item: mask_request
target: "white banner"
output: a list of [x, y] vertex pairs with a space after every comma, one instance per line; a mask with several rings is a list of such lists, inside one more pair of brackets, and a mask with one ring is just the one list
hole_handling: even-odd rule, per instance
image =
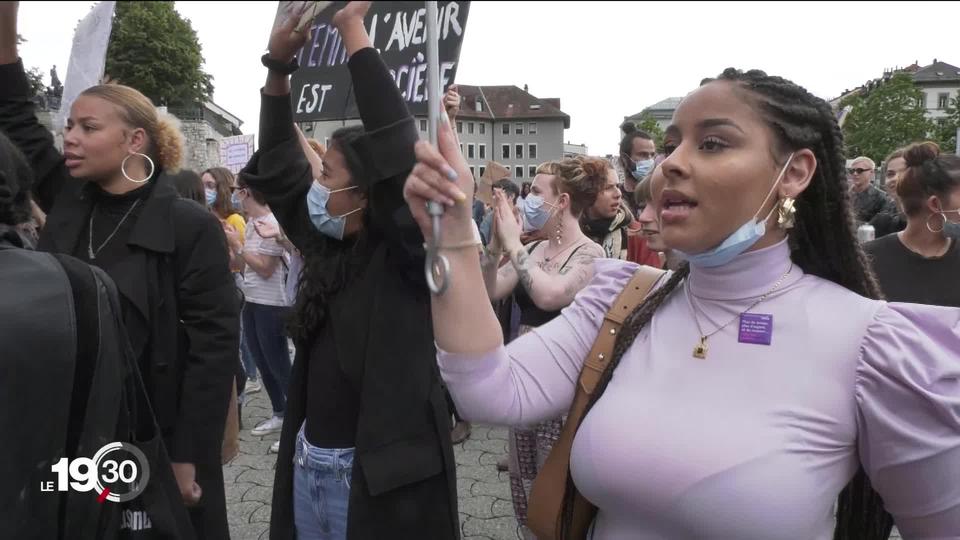
[[69, 116], [72, 103], [81, 92], [100, 83], [104, 74], [106, 55], [111, 32], [115, 1], [103, 1], [96, 4], [85, 18], [80, 21], [75, 31], [68, 68], [65, 79], [60, 110], [54, 130], [59, 131]]
[[254, 134], [225, 137], [219, 141], [220, 159], [221, 165], [236, 174], [243, 168], [254, 154]]

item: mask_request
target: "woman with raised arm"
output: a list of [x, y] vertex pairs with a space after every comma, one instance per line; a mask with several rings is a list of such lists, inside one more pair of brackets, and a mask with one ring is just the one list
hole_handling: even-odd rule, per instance
[[198, 538], [225, 538], [229, 537], [221, 462], [221, 448], [238, 348], [239, 304], [229, 266], [226, 243], [218, 219], [198, 205], [179, 197], [165, 171], [178, 170], [183, 152], [183, 138], [170, 118], [158, 114], [152, 101], [133, 88], [116, 84], [98, 85], [85, 89], [73, 103], [64, 131], [63, 155], [55, 148], [50, 132], [37, 121], [30, 90], [17, 49], [17, 2], [2, 2], [0, 10], [0, 127], [28, 158], [35, 175], [34, 198], [48, 216], [38, 244], [41, 250], [70, 254], [105, 271], [116, 283], [123, 305], [123, 319], [171, 459], [184, 502], [189, 506]]
[[[481, 263], [486, 288], [491, 301], [497, 301], [514, 294], [520, 310], [519, 336], [552, 320], [593, 277], [593, 259], [605, 257], [603, 248], [584, 234], [579, 223], [584, 212], [593, 205], [607, 180], [607, 162], [596, 158], [577, 157], [540, 165], [523, 208], [529, 223], [546, 234], [548, 240], [533, 242], [525, 246], [520, 242], [521, 226], [502, 190], [495, 189], [492, 234]], [[532, 483], [561, 431], [564, 419], [559, 415], [533, 427], [510, 429], [508, 440], [508, 466], [515, 515], [525, 534], [531, 536], [526, 529], [528, 500]], [[510, 264], [500, 265], [504, 253], [509, 255]]]
[[239, 177], [263, 195], [290, 241], [305, 258], [292, 328], [296, 349], [280, 442], [271, 516], [271, 539], [459, 538], [459, 528], [450, 419], [438, 370], [430, 318], [430, 299], [424, 276], [424, 240], [402, 198], [403, 184], [415, 161], [416, 126], [386, 66], [371, 43], [363, 24], [370, 2], [351, 2], [332, 18], [347, 49], [354, 93], [363, 125], [334, 131], [317, 179], [293, 129], [288, 67], [308, 36], [293, 32], [298, 13], [273, 32], [264, 62], [269, 69], [262, 93], [260, 147]]
[[[653, 178], [653, 199], [666, 245], [683, 253], [688, 263], [662, 280], [644, 302], [627, 316], [573, 441], [568, 489], [575, 488], [597, 507], [590, 538], [689, 538], [886, 540], [894, 521], [905, 538], [954, 538], [960, 530], [960, 399], [960, 309], [884, 302], [855, 235], [844, 167], [842, 135], [829, 105], [792, 82], [757, 71], [727, 70], [718, 79], [708, 79], [681, 102], [667, 131], [674, 142]], [[444, 253], [451, 263], [451, 287], [432, 302], [440, 368], [460, 412], [470, 420], [522, 426], [560, 415], [570, 408], [579, 374], [606, 312], [638, 267], [622, 261], [597, 260], [594, 279], [556, 319], [505, 346], [497, 321], [484, 295], [479, 255], [459, 246], [470, 238], [470, 208], [459, 203], [444, 214]], [[424, 232], [430, 227], [423, 203], [449, 196], [456, 186], [445, 177], [450, 168], [465, 179], [467, 167], [448, 128], [443, 128], [438, 149], [419, 142], [416, 165], [404, 193]], [[572, 504], [564, 503], [562, 530], [573, 525]], [[836, 522], [832, 511], [839, 494], [840, 504]]]

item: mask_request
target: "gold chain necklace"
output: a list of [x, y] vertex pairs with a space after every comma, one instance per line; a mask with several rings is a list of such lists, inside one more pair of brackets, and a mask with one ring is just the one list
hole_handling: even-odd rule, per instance
[[700, 359], [705, 359], [708, 351], [708, 348], [706, 343], [709, 338], [718, 333], [765, 300], [770, 295], [777, 291], [784, 281], [792, 271], [793, 265], [792, 263], [787, 272], [783, 274], [773, 287], [761, 296], [747, 308], [739, 313], [733, 318], [713, 331], [708, 334], [704, 334], [697, 315], [697, 311], [692, 300], [692, 294], [689, 284], [689, 279], [687, 279], [685, 284], [687, 299], [699, 333], [700, 334], [699, 341], [695, 346], [693, 350], [693, 357]]

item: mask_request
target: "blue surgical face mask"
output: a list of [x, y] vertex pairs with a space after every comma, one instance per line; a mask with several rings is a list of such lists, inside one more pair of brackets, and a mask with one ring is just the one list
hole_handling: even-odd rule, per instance
[[768, 194], [764, 199], [760, 207], [752, 218], [730, 235], [715, 248], [696, 254], [689, 254], [676, 250], [683, 258], [689, 261], [692, 266], [715, 267], [725, 265], [750, 248], [766, 234], [766, 223], [776, 206], [768, 214], [764, 219], [759, 219], [758, 215], [769, 198], [774, 193], [791, 161], [794, 154], [792, 152], [787, 161], [781, 170]]
[[344, 233], [347, 216], [361, 210], [360, 207], [340, 216], [331, 216], [326, 206], [331, 194], [356, 188], [356, 186], [333, 190], [314, 181], [307, 197], [308, 212], [312, 222], [319, 232], [337, 240], [342, 240]]
[[643, 179], [653, 168], [655, 164], [655, 160], [653, 159], [641, 160], [643, 161], [634, 162], [634, 170], [631, 171], [631, 175], [635, 178], [634, 179], [639, 181]]
[[217, 199], [217, 193], [215, 189], [205, 188], [205, 198], [207, 206], [213, 206]]
[[243, 212], [243, 203], [239, 196], [239, 191], [234, 191], [231, 196], [231, 202], [233, 207], [235, 211], [239, 212]]
[[944, 221], [942, 233], [946, 236], [960, 239], [960, 223], [951, 221], [948, 214], [954, 214], [960, 219], [960, 209], [953, 210], [944, 210], [938, 213], [943, 217]]
[[[556, 206], [546, 203], [542, 197], [531, 193], [526, 198], [522, 209], [529, 231], [534, 231], [542, 229], [553, 215]], [[551, 206], [550, 210], [546, 210], [545, 206]]]

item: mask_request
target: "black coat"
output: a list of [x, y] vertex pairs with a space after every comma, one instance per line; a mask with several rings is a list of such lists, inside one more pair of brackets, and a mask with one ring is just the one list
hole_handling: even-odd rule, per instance
[[[134, 308], [125, 310], [124, 324], [145, 379], [155, 414], [172, 462], [194, 463], [204, 495], [199, 508], [191, 511], [200, 538], [229, 538], [220, 455], [222, 440], [239, 347], [239, 301], [229, 264], [225, 238], [217, 218], [195, 202], [179, 198], [166, 176], [157, 170], [151, 182], [155, 183], [132, 230], [127, 244], [134, 253], [107, 270], [123, 298]], [[61, 155], [54, 147], [50, 133], [36, 120], [22, 63], [0, 65], [0, 127], [27, 157], [35, 173], [34, 198], [48, 216], [38, 248], [73, 255], [83, 248], [78, 238], [92, 212], [93, 202], [89, 184], [70, 178]]]
[[[152, 526], [130, 536], [137, 538], [188, 540], [195, 537], [155, 422], [120, 317], [118, 292], [105, 272], [70, 257], [26, 250], [8, 227], [0, 223], [0, 312], [9, 316], [0, 319], [0, 348], [6, 352], [0, 367], [0, 427], [12, 444], [0, 445], [0, 476], [7, 480], [0, 485], [0, 526], [8, 537], [91, 540], [127, 537], [121, 529], [121, 512], [148, 512]], [[71, 491], [60, 496], [36, 488], [38, 483], [52, 479], [51, 466], [61, 458], [91, 457], [107, 443], [117, 441], [135, 444], [145, 455], [151, 476], [145, 492], [131, 503], [101, 504], [91, 492]], [[37, 407], [35, 400], [22, 400], [22, 395], [43, 396], [43, 407]]]
[[[329, 299], [327, 323], [332, 329], [337, 361], [344, 374], [361, 393], [346, 535], [351, 540], [409, 539], [446, 540], [460, 538], [450, 416], [436, 362], [429, 297], [423, 273], [424, 264], [423, 239], [402, 197], [402, 185], [414, 161], [413, 146], [418, 137], [415, 126], [375, 49], [362, 49], [349, 60], [358, 105], [367, 133], [357, 146], [368, 174], [361, 182], [375, 183], [370, 189], [371, 211], [367, 266]], [[295, 246], [318, 240], [307, 211], [306, 196], [314, 179], [293, 130], [289, 96], [262, 96], [260, 148], [241, 175], [250, 186], [262, 193]], [[296, 435], [305, 418], [310, 346], [298, 342], [281, 437], [273, 499], [270, 536], [274, 540], [286, 540], [295, 538], [293, 507], [293, 460]]]

